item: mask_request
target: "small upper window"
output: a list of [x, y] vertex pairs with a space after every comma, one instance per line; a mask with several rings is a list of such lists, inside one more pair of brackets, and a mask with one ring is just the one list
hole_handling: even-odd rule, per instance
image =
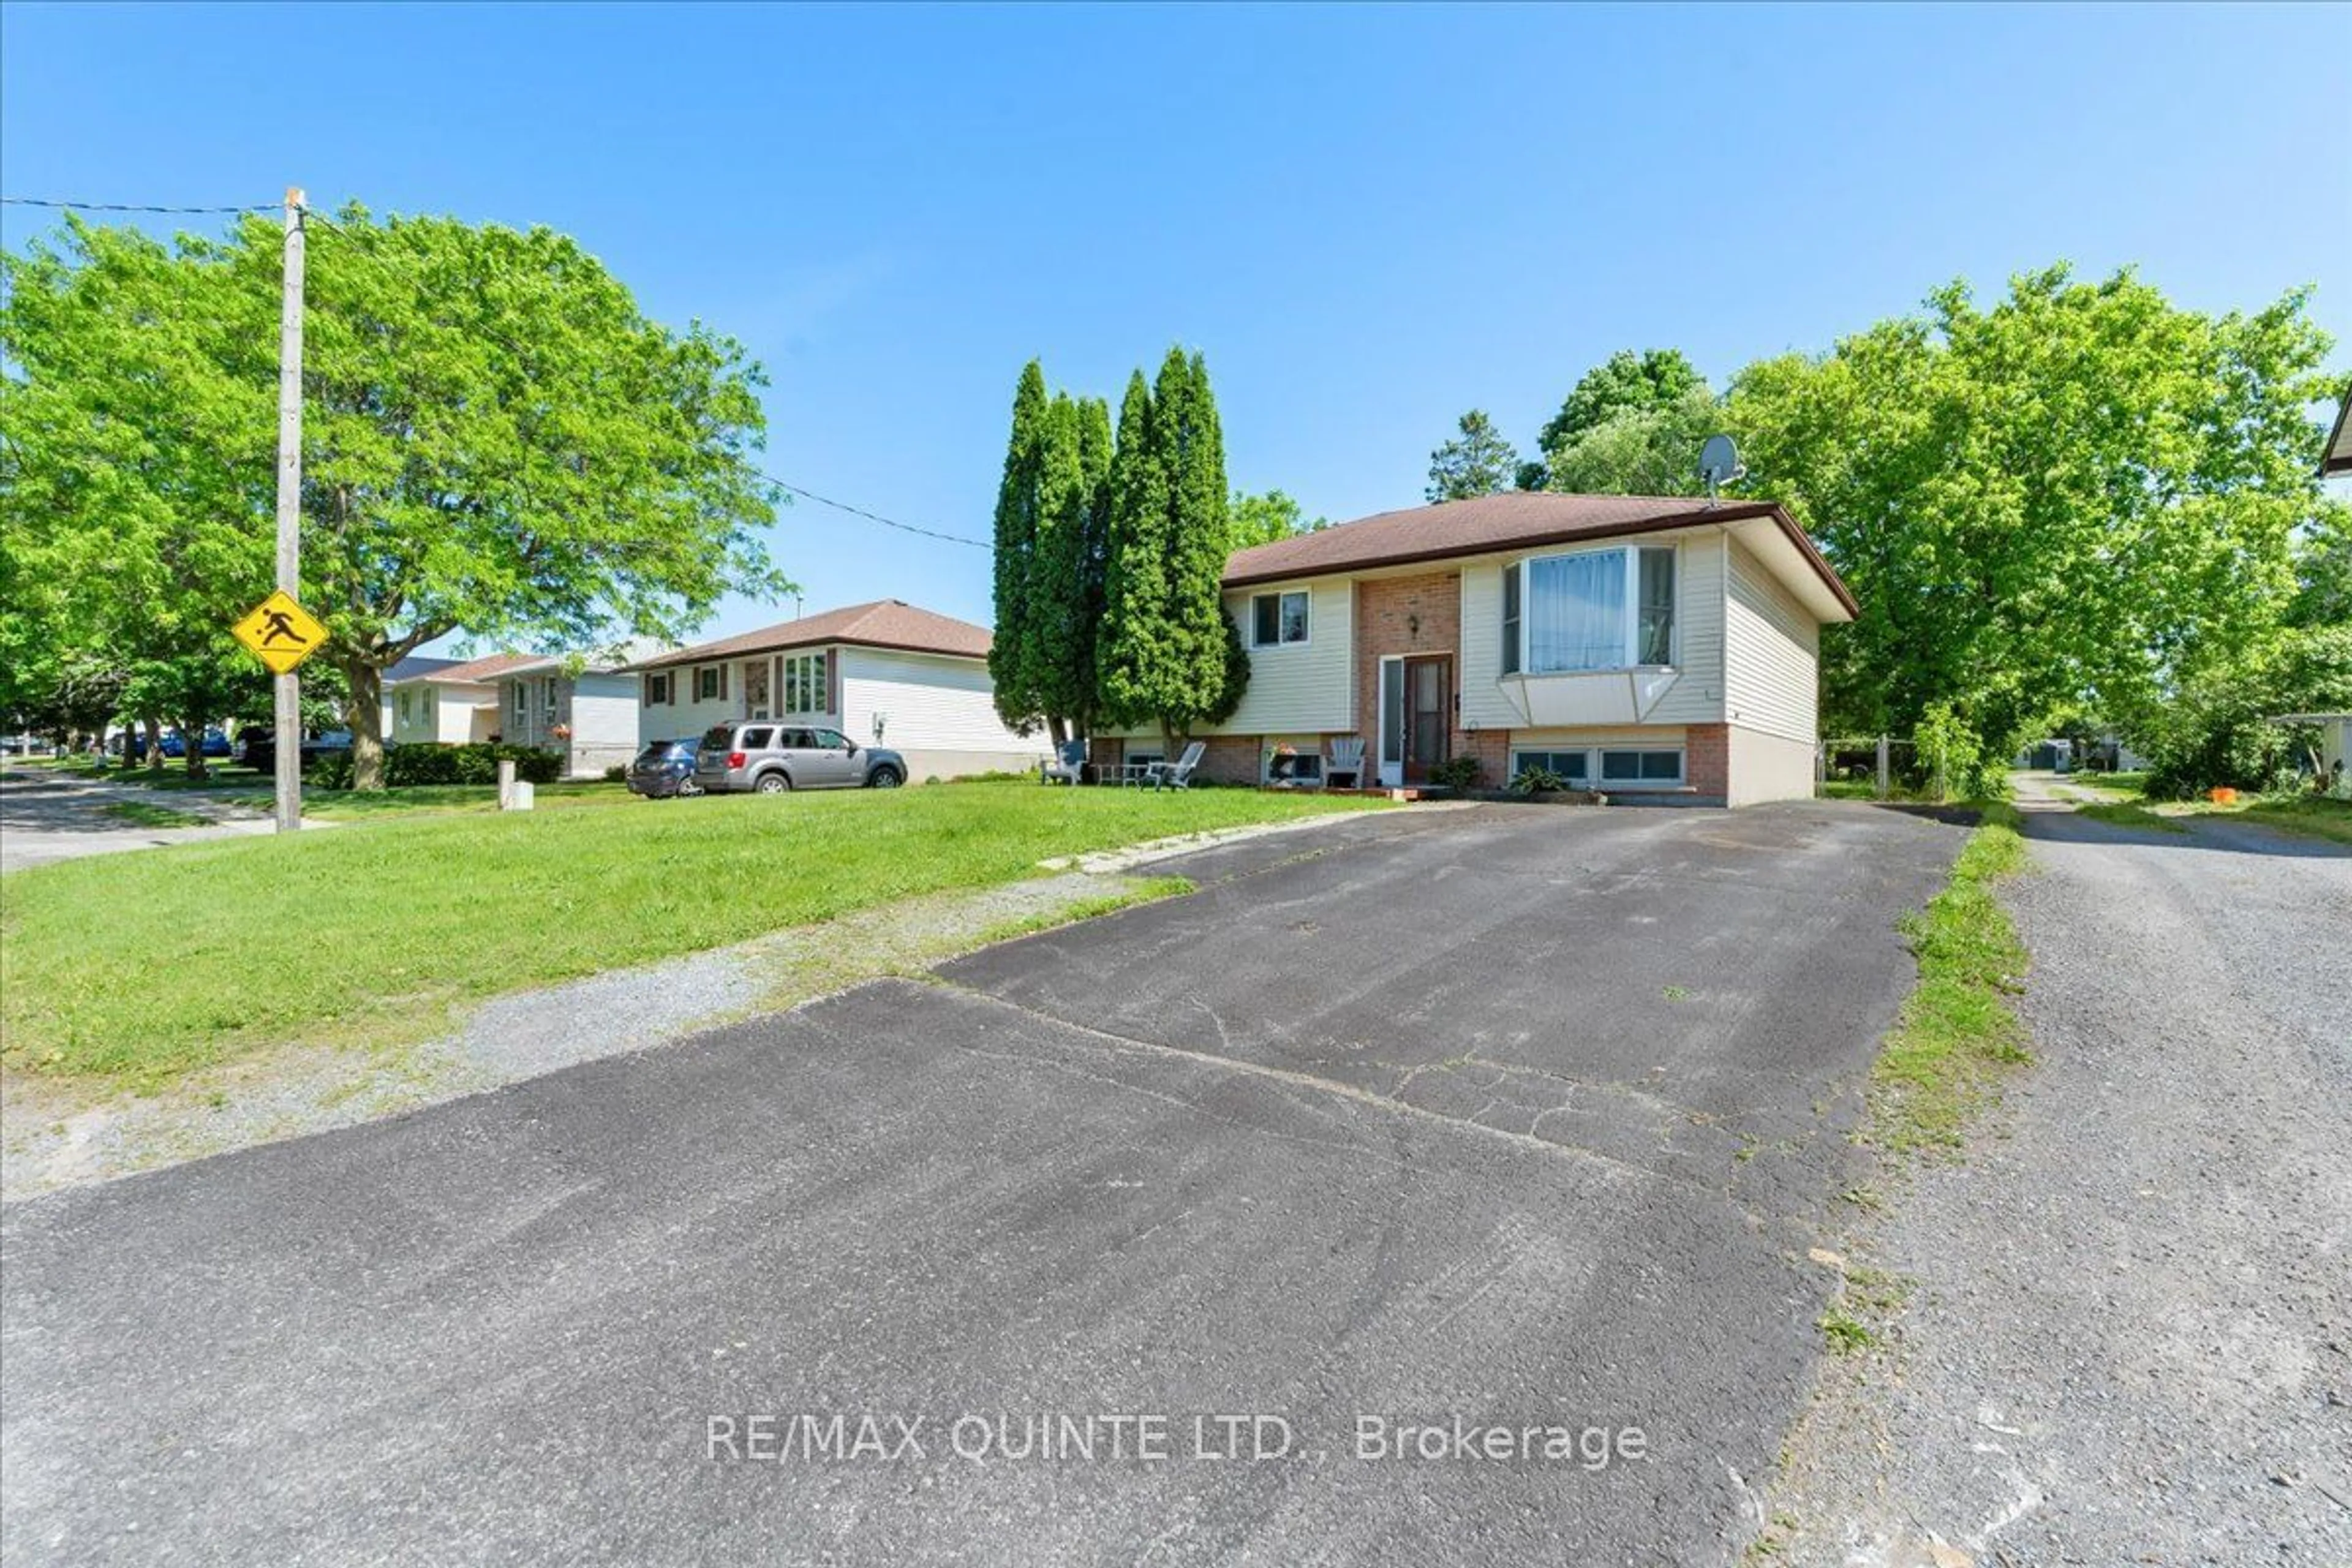
[[698, 668], [696, 673], [696, 693], [698, 700], [713, 700], [724, 697], [723, 679], [724, 666]]
[[1309, 595], [1303, 590], [1255, 595], [1252, 603], [1254, 645], [1263, 647], [1307, 643], [1309, 639]]

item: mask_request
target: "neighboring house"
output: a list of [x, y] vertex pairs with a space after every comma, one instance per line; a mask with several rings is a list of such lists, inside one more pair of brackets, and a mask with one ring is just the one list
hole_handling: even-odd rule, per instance
[[2324, 452], [2320, 472], [2323, 479], [2352, 474], [2352, 387], [2347, 387]]
[[537, 661], [534, 655], [499, 654], [435, 668], [415, 676], [387, 680], [383, 694], [394, 713], [387, 738], [396, 744], [457, 744], [488, 741], [499, 731], [497, 677], [511, 668]]
[[381, 716], [380, 735], [388, 739], [394, 735], [395, 720], [395, 694], [393, 688], [394, 682], [411, 679], [455, 666], [462, 661], [451, 658], [411, 655], [399, 660], [386, 669], [380, 685]]
[[[1224, 573], [1225, 604], [1251, 653], [1250, 685], [1231, 721], [1199, 732], [1208, 742], [1202, 776], [1259, 783], [1277, 746], [1318, 757], [1334, 736], [1363, 736], [1369, 773], [1387, 786], [1418, 784], [1452, 756], [1477, 757], [1485, 786], [1499, 787], [1528, 765], [1545, 767], [1580, 787], [1681, 803], [1735, 805], [1811, 795], [1816, 742], [1819, 627], [1854, 617], [1855, 601], [1793, 519], [1774, 503], [1516, 492], [1386, 513], [1235, 552]], [[1163, 750], [1154, 729], [1095, 740], [1097, 763], [1151, 759]]]
[[631, 668], [639, 680], [638, 734], [642, 742], [698, 736], [715, 725], [745, 718], [786, 720], [837, 730], [856, 744], [884, 744], [904, 754], [913, 781], [1033, 767], [1050, 749], [1042, 738], [1024, 738], [1003, 725], [996, 714], [986, 659], [992, 636], [987, 629], [891, 599], [842, 608], [645, 659]]
[[565, 658], [534, 658], [505, 668], [493, 678], [496, 737], [502, 742], [564, 753], [566, 777], [594, 779], [611, 768], [625, 766], [638, 751], [639, 679], [629, 670], [631, 655], [625, 651], [572, 671]]

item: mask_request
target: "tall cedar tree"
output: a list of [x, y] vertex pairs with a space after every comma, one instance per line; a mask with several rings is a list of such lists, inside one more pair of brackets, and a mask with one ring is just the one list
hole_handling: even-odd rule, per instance
[[999, 717], [1018, 733], [1028, 734], [1037, 728], [1043, 705], [1034, 664], [1033, 588], [1041, 519], [1042, 455], [1049, 404], [1041, 364], [1034, 359], [1022, 371], [1013, 402], [1011, 430], [993, 522], [993, 635], [988, 663]]
[[1096, 709], [1096, 642], [1102, 612], [1104, 560], [1112, 440], [1107, 404], [1056, 394], [1047, 412], [1041, 454], [1039, 530], [1033, 563], [1024, 663], [1055, 743], [1090, 733]]
[[1247, 681], [1247, 660], [1222, 603], [1221, 580], [1230, 541], [1229, 503], [1219, 424], [1203, 360], [1171, 348], [1153, 388], [1147, 390], [1139, 371], [1132, 376], [1123, 404], [1112, 475], [1105, 612], [1099, 646], [1099, 688], [1104, 716], [1120, 723], [1157, 721], [1169, 751], [1197, 724], [1230, 717]]

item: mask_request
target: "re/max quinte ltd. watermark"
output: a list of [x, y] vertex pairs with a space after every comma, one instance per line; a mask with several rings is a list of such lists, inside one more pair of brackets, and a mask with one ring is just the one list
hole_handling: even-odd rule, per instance
[[705, 1457], [712, 1461], [805, 1466], [921, 1463], [950, 1459], [971, 1464], [1145, 1465], [1166, 1463], [1270, 1463], [1333, 1458], [1364, 1463], [1553, 1466], [1593, 1472], [1650, 1460], [1651, 1442], [1643, 1427], [1620, 1422], [1542, 1416], [1504, 1419], [1456, 1414], [1425, 1416], [1363, 1413], [1323, 1434], [1274, 1413], [1051, 1412], [965, 1412], [944, 1415], [881, 1411], [801, 1411], [709, 1415], [704, 1432]]

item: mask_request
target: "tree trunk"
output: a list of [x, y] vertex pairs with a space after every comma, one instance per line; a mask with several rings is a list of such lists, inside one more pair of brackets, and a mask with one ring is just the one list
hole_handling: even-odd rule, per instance
[[184, 772], [190, 780], [200, 780], [206, 776], [207, 771], [203, 754], [203, 740], [206, 725], [206, 717], [201, 713], [192, 713], [182, 718], [182, 733], [185, 739], [184, 756]]
[[[161, 747], [162, 727], [160, 718], [151, 715], [142, 717], [141, 721], [146, 743], [145, 766], [160, 773], [164, 763]], [[126, 767], [130, 760], [126, 757]]]
[[1052, 744], [1057, 756], [1069, 737], [1068, 723], [1063, 716], [1050, 713], [1046, 717], [1046, 722]]
[[362, 661], [343, 667], [348, 684], [347, 722], [352, 733], [352, 789], [375, 791], [384, 788], [383, 763], [384, 748], [382, 721], [382, 667]]

